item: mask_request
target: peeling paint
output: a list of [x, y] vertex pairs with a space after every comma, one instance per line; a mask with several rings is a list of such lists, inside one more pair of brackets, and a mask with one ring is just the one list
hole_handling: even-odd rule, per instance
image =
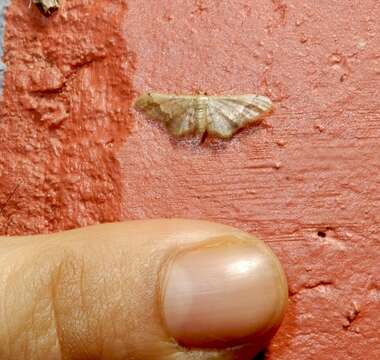
[[3, 86], [3, 78], [5, 69], [5, 65], [2, 60], [3, 58], [3, 42], [4, 38], [5, 20], [5, 13], [7, 8], [9, 4], [9, 0], [0, 0], [0, 95], [2, 94]]

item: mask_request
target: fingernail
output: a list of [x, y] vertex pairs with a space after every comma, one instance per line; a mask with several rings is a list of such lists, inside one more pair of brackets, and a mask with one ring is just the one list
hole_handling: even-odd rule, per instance
[[277, 259], [265, 244], [258, 240], [247, 242], [230, 236], [226, 238], [220, 238], [196, 247], [180, 251], [170, 258], [164, 267], [161, 278], [161, 300], [162, 316], [168, 332], [183, 346], [192, 347], [224, 347], [240, 345], [249, 342], [253, 338], [270, 332], [279, 326], [283, 317], [287, 301], [287, 285], [283, 271]]

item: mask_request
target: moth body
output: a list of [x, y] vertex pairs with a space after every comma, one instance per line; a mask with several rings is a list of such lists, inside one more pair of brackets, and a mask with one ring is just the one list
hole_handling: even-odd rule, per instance
[[207, 129], [207, 123], [208, 113], [207, 104], [208, 98], [205, 96], [197, 96], [195, 99], [195, 123], [197, 128], [197, 132], [200, 134], [206, 133]]

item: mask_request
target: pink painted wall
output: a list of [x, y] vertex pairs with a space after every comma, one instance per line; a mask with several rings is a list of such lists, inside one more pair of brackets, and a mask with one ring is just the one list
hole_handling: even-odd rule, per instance
[[[269, 359], [283, 360], [306, 359], [375, 359], [380, 353], [378, 330], [380, 323], [380, 210], [379, 186], [380, 182], [380, 3], [376, 0], [355, 2], [347, 0], [310, 2], [297, 0], [219, 1], [172, 0], [86, 1], [65, 1], [59, 12], [47, 19], [23, 0], [13, 0], [7, 14], [4, 61], [7, 67], [0, 119], [0, 234], [29, 234], [55, 231], [102, 222], [141, 218], [180, 217], [209, 219], [239, 227], [256, 234], [270, 244], [283, 263], [289, 278], [291, 302], [285, 322], [267, 352]], [[136, 95], [148, 90], [158, 90], [163, 92], [258, 93], [268, 95], [276, 103], [276, 111], [260, 126], [244, 130], [230, 141], [209, 140], [199, 147], [196, 140], [175, 140], [161, 127], [132, 110], [131, 104]]]

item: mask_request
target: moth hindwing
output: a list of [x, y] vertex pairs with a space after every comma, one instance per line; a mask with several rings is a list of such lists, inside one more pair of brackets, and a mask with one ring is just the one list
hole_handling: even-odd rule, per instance
[[257, 95], [232, 95], [228, 96], [182, 95], [177, 95], [154, 93], [148, 93], [139, 97], [135, 103], [135, 109], [143, 112], [149, 117], [164, 123], [170, 133], [176, 136], [184, 136], [190, 134], [202, 134], [207, 133], [220, 138], [230, 138], [240, 129], [259, 120], [263, 114], [269, 112], [272, 107], [272, 103], [268, 97]]

